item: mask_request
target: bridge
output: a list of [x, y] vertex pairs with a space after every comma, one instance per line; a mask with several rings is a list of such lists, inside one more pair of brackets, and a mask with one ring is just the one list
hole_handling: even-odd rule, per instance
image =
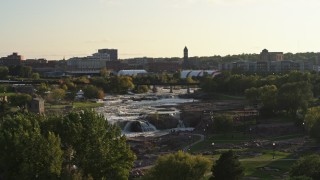
[[154, 91], [152, 92], [156, 92], [157, 91], [156, 86], [170, 86], [170, 93], [173, 93], [173, 87], [178, 86], [179, 86], [187, 87], [187, 91], [188, 95], [190, 92], [190, 88], [191, 86], [195, 86], [199, 87], [200, 83], [196, 82], [190, 83], [184, 82], [168, 83], [157, 82], [143, 83], [137, 82], [139, 83], [135, 83], [136, 86], [146, 85], [149, 86], [153, 86], [152, 90]]
[[[187, 88], [187, 93], [190, 93], [190, 87], [193, 86], [193, 87], [195, 86], [199, 87], [200, 83], [196, 82], [191, 83], [183, 82], [168, 83], [158, 82], [138, 82], [133, 84], [136, 86], [146, 85], [149, 86], [153, 86], [153, 91], [155, 92], [157, 91], [156, 86], [170, 86], [170, 93], [174, 92], [173, 91], [173, 87], [178, 86], [188, 87]], [[60, 84], [62, 83], [58, 80], [54, 79], [54, 80], [47, 79], [45, 80], [0, 80], [0, 84], [7, 84], [26, 85], [38, 85], [42, 83], [51, 84], [49, 85], [56, 84]], [[74, 82], [75, 84], [86, 85], [86, 83], [78, 82]]]
[[[47, 80], [0, 80], [0, 84], [9, 84], [26, 85], [38, 85], [42, 83], [51, 84], [61, 84], [59, 80], [49, 80], [45, 79]], [[84, 84], [86, 83], [77, 82], [73, 82], [76, 84]]]

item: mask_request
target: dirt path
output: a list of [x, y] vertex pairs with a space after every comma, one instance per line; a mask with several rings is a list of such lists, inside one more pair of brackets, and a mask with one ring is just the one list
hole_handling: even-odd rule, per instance
[[200, 136], [200, 139], [197, 141], [183, 148], [183, 151], [186, 152], [188, 151], [188, 149], [196, 144], [200, 143], [200, 142], [204, 141], [204, 135], [200, 134], [194, 134], [192, 135]]

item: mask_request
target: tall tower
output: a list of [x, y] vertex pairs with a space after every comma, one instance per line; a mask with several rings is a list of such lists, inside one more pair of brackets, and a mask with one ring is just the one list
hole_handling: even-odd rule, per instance
[[185, 45], [184, 51], [183, 64], [184, 68], [189, 68], [188, 55], [188, 50], [186, 46]]

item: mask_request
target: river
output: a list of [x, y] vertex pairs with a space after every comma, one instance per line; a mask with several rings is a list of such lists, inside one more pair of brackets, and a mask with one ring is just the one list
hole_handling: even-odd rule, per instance
[[[192, 102], [196, 101], [193, 99], [189, 99], [179, 98], [178, 95], [187, 93], [187, 89], [182, 89], [176, 90], [172, 93], [168, 92], [171, 90], [162, 88], [158, 88], [157, 93], [134, 94], [111, 96], [106, 96], [103, 107], [96, 108], [97, 112], [104, 115], [108, 121], [112, 124], [118, 124], [122, 129], [122, 134], [130, 137], [133, 136], [154, 136], [163, 135], [169, 133], [171, 129], [164, 130], [160, 130], [154, 129], [153, 125], [148, 123], [143, 120], [143, 117], [148, 114], [168, 114], [177, 118], [180, 118], [180, 110], [175, 107], [177, 105], [183, 103]], [[134, 122], [139, 122], [142, 128], [145, 128], [144, 132], [131, 132], [127, 130], [129, 125]], [[184, 128], [184, 130], [192, 130], [192, 128], [186, 128], [179, 124], [181, 126], [176, 128]]]

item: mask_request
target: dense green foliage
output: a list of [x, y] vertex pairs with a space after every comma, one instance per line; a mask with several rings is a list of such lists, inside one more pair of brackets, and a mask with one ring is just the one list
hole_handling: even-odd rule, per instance
[[238, 159], [233, 152], [234, 151], [229, 150], [229, 151], [222, 153], [220, 157], [213, 166], [212, 168], [212, 172], [213, 176], [209, 179], [214, 180], [237, 180], [242, 179], [242, 178], [244, 175], [244, 169]]
[[293, 176], [295, 177], [291, 177], [286, 180], [314, 180], [310, 177], [304, 176]]
[[301, 159], [294, 164], [290, 172], [290, 176], [292, 177], [301, 176], [305, 176], [313, 178], [313, 180], [317, 180], [320, 179], [320, 156], [315, 154], [313, 155], [307, 156]]
[[4, 179], [79, 179], [90, 177], [97, 179], [128, 179], [129, 173], [133, 165], [134, 155], [127, 144], [124, 136], [122, 136], [119, 128], [110, 124], [101, 116], [92, 111], [85, 111], [80, 113], [71, 113], [63, 117], [59, 116], [51, 116], [47, 117], [30, 114], [18, 114], [10, 116], [3, 116], [0, 119], [0, 147], [0, 177], [4, 177]]
[[9, 75], [14, 76], [16, 76], [26, 78], [30, 78], [32, 75], [32, 68], [28, 66], [23, 66], [19, 65], [17, 66], [13, 66], [9, 67]]
[[305, 130], [310, 133], [310, 136], [314, 138], [318, 141], [320, 141], [320, 107], [315, 107], [308, 109], [308, 110], [305, 116], [304, 121]]
[[281, 75], [272, 75], [264, 76], [254, 75], [232, 74], [229, 72], [224, 72], [214, 78], [207, 77], [201, 79], [201, 87], [203, 92], [210, 93], [219, 93], [239, 95], [245, 95], [252, 104], [257, 104], [261, 105], [261, 115], [269, 116], [283, 111], [295, 117], [298, 111], [305, 113], [308, 107], [310, 102], [315, 95], [319, 94], [320, 86], [320, 82], [319, 78], [316, 74], [304, 73], [294, 71], [287, 74]]
[[58, 88], [57, 89], [53, 89], [50, 93], [49, 95], [50, 101], [57, 102], [61, 101], [66, 95], [66, 91], [64, 89]]
[[218, 114], [214, 116], [214, 119], [213, 124], [214, 130], [215, 132], [219, 132], [222, 133], [220, 132], [226, 133], [231, 131], [233, 127], [233, 117], [229, 115], [225, 114]]
[[43, 117], [31, 115], [18, 114], [11, 117], [7, 116], [1, 119], [0, 124], [0, 166], [0, 174], [5, 179], [55, 179], [59, 177], [61, 173], [63, 158], [63, 152], [61, 148], [60, 138], [50, 131], [41, 133], [40, 123], [41, 123]]
[[7, 77], [9, 73], [9, 69], [5, 66], [0, 66], [0, 79], [5, 79]]
[[24, 107], [30, 103], [32, 99], [32, 97], [28, 94], [17, 94], [9, 97], [9, 101], [12, 106], [17, 106]]
[[102, 99], [104, 98], [104, 94], [103, 90], [96, 87], [92, 85], [87, 85], [89, 86], [85, 86], [83, 90], [84, 94], [84, 98], [85, 97], [89, 99], [95, 98], [98, 99]]
[[211, 164], [210, 160], [204, 157], [200, 156], [195, 156], [179, 151], [180, 152], [159, 157], [154, 167], [150, 169], [148, 173], [144, 179], [149, 180], [175, 180], [179, 179], [190, 180], [198, 180], [204, 177], [205, 173], [209, 171]]
[[[135, 156], [126, 143], [125, 137], [121, 135], [121, 131], [117, 126], [109, 124], [104, 118], [103, 116], [99, 115], [92, 111], [85, 111], [81, 113], [71, 113], [63, 118], [55, 117], [50, 118], [43, 123], [43, 128], [47, 131], [52, 131], [59, 135], [65, 151], [65, 158], [69, 161], [65, 162], [67, 167], [75, 165], [79, 168], [85, 177], [91, 176], [95, 179], [128, 179], [129, 171], [132, 167]], [[68, 170], [71, 173], [70, 167]]]

